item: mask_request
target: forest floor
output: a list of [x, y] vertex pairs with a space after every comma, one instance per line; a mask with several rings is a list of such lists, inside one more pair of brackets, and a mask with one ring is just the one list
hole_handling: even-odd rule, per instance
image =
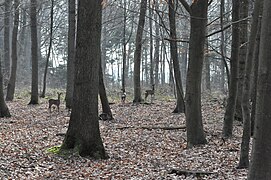
[[[62, 157], [48, 152], [48, 148], [61, 145], [64, 137], [60, 134], [66, 132], [69, 120], [68, 112], [64, 108], [63, 104], [59, 113], [54, 109], [50, 114], [47, 108], [48, 105], [46, 100], [35, 106], [26, 105], [26, 100], [18, 99], [13, 102], [7, 102], [13, 117], [0, 119], [0, 179], [147, 179], [232, 179], [246, 179], [247, 174], [247, 170], [243, 170], [237, 169], [242, 131], [241, 123], [235, 122], [234, 127], [234, 137], [224, 142], [221, 137], [224, 109], [217, 99], [210, 99], [202, 101], [204, 128], [208, 144], [188, 149], [186, 147], [186, 140], [185, 119], [183, 114], [173, 114], [171, 113], [175, 106], [175, 100], [160, 101], [156, 100], [150, 105], [145, 104], [137, 105], [116, 103], [111, 105], [115, 120], [111, 121], [100, 121], [101, 134], [105, 148], [110, 158], [106, 160], [95, 160], [78, 156]], [[204, 172], [208, 174], [199, 177], [194, 174], [178, 175], [176, 173], [170, 174], [171, 170], [175, 169]]]

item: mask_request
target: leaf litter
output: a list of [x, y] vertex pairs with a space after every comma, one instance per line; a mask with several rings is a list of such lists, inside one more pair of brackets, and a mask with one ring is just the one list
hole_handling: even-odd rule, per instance
[[[172, 127], [185, 126], [185, 116], [182, 114], [171, 114], [175, 106], [175, 101], [161, 101], [155, 100], [153, 104], [149, 105], [143, 104], [138, 105], [118, 103], [111, 105], [112, 111], [115, 119], [112, 121], [100, 121], [101, 134], [105, 148], [110, 158], [106, 160], [95, 160], [88, 158], [83, 158], [78, 156], [62, 157], [48, 152], [47, 149], [61, 145], [64, 137], [56, 134], [66, 133], [69, 121], [69, 114], [62, 104], [59, 113], [55, 110], [49, 113], [46, 102], [42, 102], [36, 106], [28, 106], [24, 100], [18, 100], [8, 103], [12, 116], [11, 118], [4, 118], [0, 119], [0, 178], [3, 179], [239, 179], [246, 179], [247, 174], [247, 170], [241, 170], [236, 168], [238, 163], [242, 131], [241, 123], [235, 122], [234, 127], [234, 136], [229, 140], [225, 141], [221, 138], [224, 110], [217, 101], [203, 100], [202, 106], [204, 130], [208, 141], [208, 144], [195, 147], [191, 149], [186, 148], [186, 129], [173, 129], [167, 130], [151, 127]], [[176, 169], [192, 171], [211, 172], [211, 174], [198, 176], [193, 174], [183, 175], [178, 175], [174, 173], [169, 173], [172, 169]], [[149, 129], [139, 127], [150, 127]]]

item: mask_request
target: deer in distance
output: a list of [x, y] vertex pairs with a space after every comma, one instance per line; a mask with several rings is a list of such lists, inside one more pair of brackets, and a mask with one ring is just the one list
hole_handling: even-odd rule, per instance
[[54, 105], [58, 108], [57, 109], [59, 113], [60, 99], [60, 97], [62, 93], [57, 92], [58, 96], [58, 99], [50, 99], [48, 100], [49, 106], [49, 112], [51, 112], [51, 108], [53, 104]]
[[126, 98], [126, 94], [125, 89], [120, 89], [122, 90], [121, 99], [122, 103], [125, 103]]
[[155, 87], [153, 86], [155, 86], [153, 83], [152, 88], [151, 90], [146, 90], [145, 93], [145, 103], [147, 98], [150, 94], [151, 98], [151, 103], [152, 103], [155, 91]]

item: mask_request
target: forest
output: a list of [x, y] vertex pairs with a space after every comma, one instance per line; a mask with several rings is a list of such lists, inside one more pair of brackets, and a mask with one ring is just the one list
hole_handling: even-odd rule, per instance
[[271, 52], [268, 45], [271, 40], [271, 0], [57, 0], [0, 0], [0, 151], [0, 179], [228, 179], [269, 180], [271, 176], [271, 113], [269, 109], [271, 105]]

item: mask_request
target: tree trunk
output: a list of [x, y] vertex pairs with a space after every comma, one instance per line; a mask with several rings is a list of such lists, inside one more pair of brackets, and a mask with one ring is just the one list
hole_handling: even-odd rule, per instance
[[32, 58], [31, 56], [32, 62], [32, 74], [31, 93], [31, 99], [29, 103], [30, 104], [38, 104], [38, 64], [38, 48], [37, 29], [37, 13], [36, 15], [37, 4], [36, 0], [31, 0], [30, 18], [31, 34], [31, 52]]
[[250, 165], [248, 180], [266, 180], [270, 179], [271, 175], [271, 137], [271, 120], [270, 122], [271, 113], [270, 109], [271, 105], [271, 98], [270, 94], [271, 88], [270, 84], [271, 80], [271, 65], [270, 61], [271, 57], [270, 45], [271, 38], [270, 33], [271, 35], [271, 15], [270, 11], [271, 7], [271, 0], [264, 0], [263, 11], [263, 15], [261, 32], [260, 53], [260, 57], [258, 77], [257, 97], [256, 114], [256, 118], [255, 135], [253, 141], [253, 145], [251, 167]]
[[224, 117], [223, 132], [223, 137], [228, 138], [232, 136], [233, 123], [235, 111], [237, 94], [238, 80], [238, 69], [239, 49], [239, 44], [240, 46], [239, 39], [239, 33], [240, 35], [239, 27], [239, 23], [237, 22], [239, 19], [239, 7], [240, 3], [239, 0], [232, 0], [233, 7], [232, 14], [232, 22], [236, 22], [236, 23], [232, 25], [232, 43], [231, 58], [230, 62], [231, 70], [230, 79], [229, 96], [227, 100], [227, 104]]
[[[221, 56], [221, 61], [220, 65], [221, 73], [220, 88], [222, 93], [224, 94], [226, 92], [225, 89], [225, 67], [226, 63], [224, 62], [226, 62], [225, 57], [226, 51], [225, 53], [226, 49], [225, 42], [225, 38], [224, 31], [221, 31], [221, 42], [220, 46]], [[223, 16], [224, 18], [225, 8], [225, 0], [221, 0], [220, 7], [220, 28], [223, 29], [224, 27], [224, 20]]]
[[149, 0], [149, 29], [150, 33], [149, 31], [150, 39], [150, 54], [149, 52], [150, 60], [150, 84], [153, 85], [154, 83], [154, 78], [153, 63], [153, 34], [152, 30], [153, 32], [153, 26], [152, 28], [153, 22], [152, 23], [153, 19], [152, 21], [153, 17], [153, 12], [151, 2], [152, 4], [151, 0]]
[[47, 55], [45, 67], [43, 81], [43, 89], [42, 93], [40, 97], [44, 98], [45, 96], [46, 88], [46, 84], [47, 74], [49, 62], [51, 52], [53, 37], [53, 22], [54, 18], [53, 20], [54, 13], [53, 8], [54, 10], [54, 0], [51, 0], [51, 10], [50, 17], [51, 23], [50, 27], [49, 42], [48, 53]]
[[170, 39], [171, 37], [172, 41], [170, 41], [170, 46], [171, 58], [173, 61], [173, 65], [175, 81], [177, 93], [177, 101], [176, 106], [173, 112], [174, 113], [184, 113], [185, 111], [184, 95], [183, 91], [181, 75], [180, 68], [180, 66], [178, 58], [178, 55], [177, 42], [173, 40], [177, 38], [176, 30], [175, 5], [173, 0], [169, 0], [168, 2], [169, 10], [169, 14], [170, 34]]
[[[259, 21], [258, 30], [256, 40], [255, 47], [253, 55], [254, 55], [253, 60], [252, 80], [251, 85], [251, 91], [250, 89], [251, 95], [251, 99], [252, 103], [251, 108], [251, 136], [255, 135], [254, 134], [255, 128], [256, 104], [257, 86], [258, 79], [258, 75], [259, 57], [260, 40], [261, 28], [261, 21]], [[259, 0], [262, 2], [263, 4], [263, 0]], [[261, 14], [262, 12], [262, 6], [261, 8]]]
[[68, 130], [62, 146], [62, 150], [69, 149], [73, 149], [78, 150], [81, 156], [89, 156], [98, 159], [103, 159], [107, 157], [100, 134], [98, 116], [98, 103], [99, 81], [99, 72], [101, 56], [101, 50], [100, 46], [101, 40], [101, 14], [102, 16], [101, 0], [80, 0], [78, 3], [78, 20], [77, 29], [76, 48], [75, 69], [74, 100]]
[[261, 5], [261, 1], [263, 0], [257, 0], [254, 5], [254, 9], [252, 22], [251, 31], [249, 39], [248, 49], [246, 57], [246, 64], [244, 80], [243, 84], [242, 103], [241, 102], [243, 121], [243, 132], [241, 148], [240, 155], [240, 159], [239, 163], [238, 168], [248, 168], [249, 164], [249, 147], [251, 132], [251, 126], [250, 122], [251, 118], [250, 113], [250, 90], [251, 90], [250, 86], [252, 70], [253, 59], [253, 53], [255, 48], [258, 48], [254, 45], [256, 44], [256, 40], [257, 32], [259, 24], [258, 20], [260, 13]]
[[107, 114], [108, 120], [113, 120], [113, 116], [110, 108], [107, 96], [104, 83], [103, 76], [102, 66], [100, 64], [99, 73], [99, 93], [102, 106], [102, 112], [106, 114]]
[[68, 52], [67, 71], [67, 76], [66, 95], [65, 99], [66, 103], [66, 108], [71, 109], [72, 107], [73, 96], [74, 84], [74, 67], [75, 49], [75, 7], [75, 0], [69, 0], [69, 26], [68, 35], [69, 33], [68, 40]]
[[124, 0], [123, 5], [123, 36], [122, 43], [123, 49], [123, 53], [122, 70], [122, 90], [123, 92], [127, 91], [125, 90], [126, 82], [125, 83], [126, 77], [126, 59], [127, 55], [126, 50], [126, 24], [127, 20], [126, 9], [126, 0]]
[[140, 7], [140, 12], [138, 26], [136, 37], [134, 57], [134, 98], [133, 102], [136, 103], [140, 103], [142, 100], [141, 94], [140, 75], [141, 54], [142, 42], [142, 37], [144, 28], [146, 11], [147, 7], [147, 0], [141, 0]]
[[[3, 78], [2, 71], [0, 71], [0, 117], [11, 117], [9, 110], [4, 99], [3, 83]], [[2, 69], [1, 64], [1, 60], [0, 63], [0, 69]]]
[[249, 3], [248, 5], [248, 0], [240, 0], [240, 19], [242, 19], [242, 21], [240, 23], [240, 43], [239, 62], [239, 68], [238, 66], [239, 71], [238, 82], [237, 99], [236, 104], [235, 119], [242, 122], [243, 121], [242, 114], [242, 110], [241, 105], [243, 90], [243, 84], [245, 73], [246, 55], [247, 51], [248, 31], [248, 19], [247, 21], [248, 13], [248, 9]]
[[15, 10], [14, 23], [12, 35], [12, 64], [11, 73], [8, 85], [7, 90], [6, 100], [8, 101], [12, 101], [14, 97], [15, 89], [16, 76], [17, 70], [17, 37], [18, 33], [19, 17], [19, 1], [17, 0], [15, 0], [14, 4], [15, 8], [14, 8]]
[[156, 11], [154, 15], [155, 27], [155, 39], [154, 56], [154, 75], [155, 79], [154, 82], [157, 88], [159, 83], [159, 78], [158, 74], [159, 70], [159, 49], [160, 45], [159, 34], [159, 30], [158, 17], [157, 12], [158, 14], [159, 8], [158, 3], [155, 3], [155, 9]]
[[4, 24], [5, 25], [4, 28], [4, 75], [3, 73], [4, 77], [2, 78], [8, 78], [10, 74], [10, 17], [11, 5], [12, 1], [10, 0], [5, 0], [5, 4], [4, 2], [5, 7]]
[[191, 24], [189, 46], [189, 58], [187, 76], [186, 91], [185, 106], [187, 134], [187, 141], [188, 147], [192, 147], [194, 145], [203, 144], [207, 143], [203, 129], [202, 119], [201, 104], [201, 89], [202, 71], [204, 55], [204, 50], [206, 31], [207, 18], [208, 0], [202, 0], [200, 1], [194, 1], [191, 6], [191, 15], [190, 13], [191, 19]]

